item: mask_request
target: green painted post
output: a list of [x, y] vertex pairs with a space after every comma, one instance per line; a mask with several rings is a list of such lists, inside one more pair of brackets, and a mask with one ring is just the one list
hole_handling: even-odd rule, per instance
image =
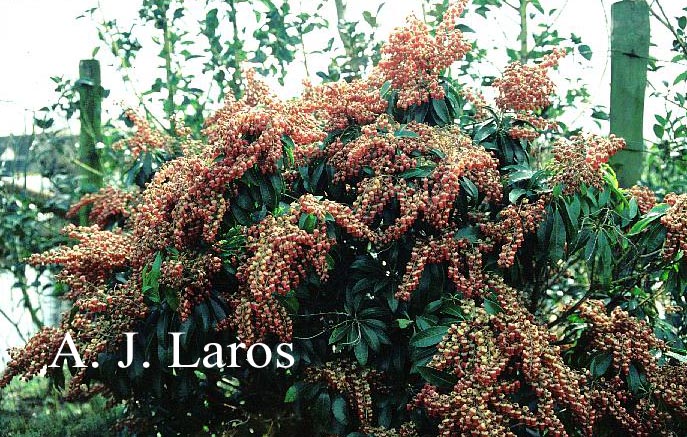
[[626, 140], [627, 146], [612, 159], [611, 163], [617, 174], [620, 185], [626, 187], [633, 185], [640, 179], [643, 170], [644, 154], [643, 119], [650, 37], [650, 15], [647, 3], [643, 0], [623, 0], [613, 4], [611, 9], [612, 21], [611, 52], [611, 91], [610, 114], [610, 132]]
[[[101, 84], [100, 67], [98, 60], [80, 60], [79, 69], [79, 79], [76, 83], [80, 98], [79, 104], [80, 116], [79, 157], [79, 165], [81, 169], [81, 178], [80, 187], [82, 193], [93, 192], [102, 186], [102, 176], [100, 162], [96, 148], [96, 144], [102, 140], [101, 125], [101, 103], [103, 95]], [[84, 226], [88, 220], [84, 210], [80, 215], [80, 223]]]

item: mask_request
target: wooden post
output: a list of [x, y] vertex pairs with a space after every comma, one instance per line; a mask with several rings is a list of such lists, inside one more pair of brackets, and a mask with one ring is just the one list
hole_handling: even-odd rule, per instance
[[650, 19], [649, 8], [645, 0], [623, 0], [613, 4], [611, 9], [612, 21], [611, 54], [610, 132], [625, 139], [627, 147], [612, 158], [611, 163], [617, 174], [620, 185], [626, 187], [633, 185], [641, 178], [644, 159], [643, 119], [650, 37]]
[[519, 5], [520, 25], [520, 33], [518, 37], [520, 44], [520, 63], [526, 63], [529, 55], [528, 42], [528, 30], [527, 11], [527, 7], [529, 3], [529, 0], [521, 0]]
[[[96, 143], [102, 140], [101, 125], [101, 103], [103, 95], [101, 84], [100, 67], [98, 60], [80, 60], [79, 69], [79, 79], [76, 84], [80, 97], [79, 105], [80, 113], [79, 156], [81, 171], [80, 189], [82, 193], [93, 192], [102, 187], [102, 176], [100, 162], [96, 147]], [[80, 216], [81, 225], [86, 225], [87, 219], [84, 210]]]

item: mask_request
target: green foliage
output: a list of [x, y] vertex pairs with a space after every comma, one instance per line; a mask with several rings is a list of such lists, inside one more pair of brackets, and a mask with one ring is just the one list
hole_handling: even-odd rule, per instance
[[[106, 409], [106, 400], [101, 397], [95, 397], [88, 402], [75, 405], [60, 400], [58, 394], [48, 388], [48, 380], [40, 379], [29, 382], [15, 381], [0, 396], [0, 425], [3, 435], [22, 437], [61, 437], [65, 436], [80, 437], [90, 437], [94, 435], [103, 435], [104, 430], [112, 428], [117, 420], [123, 417], [123, 406], [118, 406], [112, 409]], [[129, 434], [123, 433], [117, 433], [122, 437]]]
[[[52, 292], [59, 293], [59, 287], [54, 288], [50, 284], [46, 286], [42, 285], [39, 278], [46, 271], [45, 267], [35, 269], [36, 279], [30, 283], [28, 279], [28, 268], [25, 259], [33, 253], [45, 250], [65, 240], [54, 232], [63, 225], [64, 220], [61, 216], [64, 212], [52, 202], [39, 198], [32, 198], [26, 193], [21, 192], [15, 193], [8, 188], [0, 186], [0, 254], [0, 273], [10, 272], [14, 280], [12, 288], [21, 291], [21, 299], [17, 302], [25, 307], [35, 329], [42, 327], [43, 323], [39, 314], [40, 309], [32, 303], [29, 292], [33, 290], [41, 294]], [[20, 336], [24, 336], [18, 321], [8, 319], [14, 326]], [[6, 294], [11, 290], [5, 290]]]
[[[363, 22], [347, 20], [345, 4], [337, 1], [337, 14], [338, 38], [334, 37], [317, 47], [306, 47], [306, 41], [311, 42], [310, 33], [330, 27], [324, 2], [319, 2], [316, 7], [298, 12], [288, 2], [267, 0], [252, 2], [246, 0], [208, 1], [199, 9], [177, 0], [142, 0], [139, 12], [139, 21], [131, 28], [123, 31], [117, 20], [102, 16], [98, 8], [89, 9], [82, 17], [89, 17], [98, 23], [98, 34], [101, 44], [94, 51], [94, 55], [103, 47], [116, 59], [124, 82], [131, 82], [138, 54], [144, 48], [154, 47], [162, 64], [161, 75], [152, 79], [152, 83], [139, 96], [148, 116], [159, 125], [163, 125], [148, 108], [161, 106], [170, 125], [164, 125], [173, 134], [177, 116], [198, 135], [209, 109], [221, 103], [227, 93], [240, 98], [242, 91], [242, 69], [247, 62], [260, 74], [273, 77], [283, 84], [289, 68], [297, 60], [296, 53], [303, 54], [306, 73], [310, 75], [308, 58], [318, 53], [328, 53], [342, 45], [343, 53], [333, 57], [327, 71], [312, 72], [326, 81], [357, 77], [378, 58], [379, 43], [375, 42], [376, 16], [382, 6], [374, 13], [365, 10]], [[136, 28], [151, 28], [155, 35], [147, 41]], [[211, 85], [206, 91], [198, 87], [209, 79]], [[73, 109], [66, 112], [67, 118], [73, 114]], [[196, 24], [195, 16], [201, 17]]]
[[[665, 111], [652, 114], [653, 119], [652, 132], [655, 137], [655, 141], [647, 141], [647, 152], [645, 158], [646, 168], [642, 179], [648, 185], [660, 193], [681, 192], [687, 184], [687, 129], [685, 118], [687, 111], [687, 95], [684, 91], [684, 85], [687, 81], [687, 72], [680, 68], [674, 78], [668, 77], [663, 77], [660, 86], [656, 84], [652, 86], [651, 96], [665, 102]], [[651, 5], [651, 13], [657, 21], [654, 25], [660, 25], [669, 31], [674, 37], [671, 50], [675, 55], [668, 61], [672, 64], [679, 65], [687, 59], [687, 41], [685, 37], [687, 17], [683, 15], [674, 17], [667, 16], [659, 1]], [[649, 59], [649, 75], [654, 74], [664, 68], [663, 62], [655, 59]]]

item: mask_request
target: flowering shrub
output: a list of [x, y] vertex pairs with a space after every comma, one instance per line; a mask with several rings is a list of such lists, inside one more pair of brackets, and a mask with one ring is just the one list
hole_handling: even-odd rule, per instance
[[[67, 394], [75, 400], [99, 392], [127, 402], [133, 417], [125, 425], [147, 432], [197, 432], [205, 423], [226, 433], [241, 424], [257, 432], [267, 428], [282, 434], [372, 436], [461, 435], [606, 435], [618, 429], [639, 435], [681, 435], [687, 419], [683, 313], [687, 271], [683, 257], [686, 217], [684, 196], [670, 195], [659, 205], [644, 189], [621, 190], [605, 161], [625, 144], [621, 139], [582, 135], [553, 142], [552, 160], [539, 169], [528, 153], [531, 141], [547, 141], [539, 135], [556, 124], [542, 116], [554, 88], [546, 73], [564, 53], [555, 51], [536, 66], [512, 64], [494, 84], [500, 93], [492, 110], [479, 95], [440, 75], [444, 69], [463, 56], [470, 47], [455, 24], [467, 1], [458, 1], [434, 33], [415, 18], [392, 35], [379, 65], [366, 80], [307, 87], [303, 98], [281, 102], [248, 70], [244, 97], [230, 98], [207, 122], [204, 141], [167, 137], [140, 125], [129, 143], [138, 173], [128, 180], [147, 179], [142, 191], [106, 189], [83, 199], [71, 211], [89, 208], [93, 227], [67, 227], [66, 234], [78, 243], [31, 257], [31, 263], [61, 265], [57, 279], [67, 285], [73, 305], [58, 327], [42, 331], [13, 356], [0, 386], [17, 376], [30, 378], [53, 361], [64, 335], [71, 334], [86, 366], [77, 368], [63, 356], [56, 361], [73, 372]], [[293, 342], [294, 365], [286, 371], [275, 359], [262, 368], [210, 365], [206, 344], [238, 342], [248, 345]], [[125, 357], [124, 332], [137, 332], [133, 365], [123, 370], [115, 365]], [[173, 362], [193, 363], [205, 357], [194, 369], [168, 367]], [[62, 368], [49, 367], [51, 376], [63, 384]], [[171, 333], [181, 333], [179, 349], [172, 343]]]

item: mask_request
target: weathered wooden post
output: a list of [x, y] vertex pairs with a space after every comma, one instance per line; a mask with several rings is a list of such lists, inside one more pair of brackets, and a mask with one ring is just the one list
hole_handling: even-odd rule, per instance
[[[90, 59], [80, 61], [79, 68], [79, 79], [76, 83], [80, 98], [79, 105], [80, 112], [79, 163], [82, 170], [80, 187], [82, 192], [94, 192], [102, 185], [102, 176], [100, 162], [96, 147], [96, 143], [102, 140], [101, 127], [101, 103], [103, 95], [101, 84], [100, 67], [98, 60]], [[84, 210], [80, 215], [80, 221], [82, 225], [86, 224], [87, 218]]]
[[644, 159], [643, 119], [650, 37], [650, 17], [649, 8], [645, 0], [622, 0], [612, 4], [611, 69], [610, 123], [610, 132], [626, 140], [627, 146], [612, 159], [611, 163], [616, 172], [621, 186], [627, 187], [635, 184], [641, 177]]

